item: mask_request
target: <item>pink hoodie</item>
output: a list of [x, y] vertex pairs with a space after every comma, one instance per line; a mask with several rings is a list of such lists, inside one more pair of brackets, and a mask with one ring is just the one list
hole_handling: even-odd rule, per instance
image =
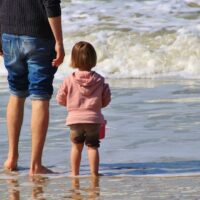
[[68, 114], [66, 122], [67, 125], [81, 123], [103, 123], [104, 119], [101, 112], [101, 108], [106, 107], [109, 103], [111, 99], [111, 95], [109, 85], [104, 82], [104, 78], [96, 72], [92, 71], [77, 71], [70, 75], [71, 76], [66, 77], [63, 83], [60, 87], [58, 91], [56, 99], [59, 104], [64, 106], [68, 109]]

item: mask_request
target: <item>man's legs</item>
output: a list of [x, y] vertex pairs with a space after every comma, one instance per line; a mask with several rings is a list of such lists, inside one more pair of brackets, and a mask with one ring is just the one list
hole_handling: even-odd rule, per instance
[[8, 71], [8, 79], [10, 91], [13, 95], [19, 97], [11, 97], [10, 102], [9, 100], [7, 119], [8, 123], [9, 149], [8, 158], [4, 165], [8, 169], [12, 170], [17, 167], [18, 149], [19, 136], [23, 118], [23, 113], [25, 97], [29, 96], [33, 99], [32, 106], [32, 120], [31, 124], [32, 134], [32, 153], [30, 170], [30, 174], [43, 173], [49, 173], [49, 170], [42, 166], [42, 160], [41, 162], [43, 148], [46, 136], [49, 119], [49, 100], [53, 92], [53, 86], [52, 86], [54, 75], [57, 69], [52, 66], [52, 61], [55, 56], [54, 46], [55, 46], [54, 41], [43, 40], [34, 37], [5, 34], [2, 35], [4, 58], [5, 65]]
[[24, 53], [28, 59], [26, 60], [28, 67], [29, 93], [32, 100], [32, 117], [31, 121], [32, 143], [32, 148], [30, 168], [30, 175], [39, 174], [51, 173], [52, 172], [42, 165], [42, 155], [48, 127], [49, 121], [49, 102], [53, 93], [53, 83], [54, 75], [57, 69], [52, 66], [52, 61], [55, 55], [54, 46], [54, 41], [32, 37], [22, 36], [22, 46], [24, 50]]
[[4, 164], [4, 168], [8, 170], [16, 170], [17, 166], [18, 156], [18, 147], [20, 132], [23, 120], [25, 98], [21, 98], [14, 96], [11, 95], [7, 106], [7, 120], [8, 138], [9, 148], [8, 153], [8, 157]]
[[42, 165], [42, 157], [43, 149], [46, 137], [48, 127], [49, 119], [49, 101], [47, 100], [32, 100], [32, 118], [31, 122], [32, 138], [32, 150], [30, 168], [30, 175], [38, 174], [51, 173], [51, 171]]

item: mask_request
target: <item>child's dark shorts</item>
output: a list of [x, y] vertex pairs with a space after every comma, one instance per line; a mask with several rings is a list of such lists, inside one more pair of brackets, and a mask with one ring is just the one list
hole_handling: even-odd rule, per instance
[[70, 128], [70, 138], [73, 143], [81, 144], [84, 143], [88, 146], [91, 147], [97, 147], [97, 149], [100, 145], [99, 137], [100, 125], [100, 124], [74, 124], [69, 126]]

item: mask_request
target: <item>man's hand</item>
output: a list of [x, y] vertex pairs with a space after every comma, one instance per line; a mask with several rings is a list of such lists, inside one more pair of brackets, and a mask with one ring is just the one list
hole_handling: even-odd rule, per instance
[[57, 58], [53, 59], [52, 64], [53, 66], [57, 67], [61, 64], [62, 64], [63, 61], [65, 56], [65, 53], [63, 45], [64, 44], [60, 44], [56, 43], [55, 48], [56, 53], [56, 57]]
[[56, 44], [55, 43], [56, 58], [52, 61], [52, 65], [56, 67], [58, 67], [63, 61], [65, 54], [63, 44], [62, 28], [61, 23], [61, 16], [57, 16], [59, 17], [52, 17], [48, 18], [50, 26], [52, 30], [55, 40]]

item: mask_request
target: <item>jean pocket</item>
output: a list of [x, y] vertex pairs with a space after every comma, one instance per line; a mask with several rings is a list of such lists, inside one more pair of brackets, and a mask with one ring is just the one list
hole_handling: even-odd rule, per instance
[[33, 38], [35, 39], [25, 39], [23, 43], [23, 46], [26, 53], [30, 55], [36, 55], [47, 56], [51, 56], [54, 51], [54, 49], [52, 45], [52, 43], [49, 43], [51, 42], [45, 40], [39, 39]]

